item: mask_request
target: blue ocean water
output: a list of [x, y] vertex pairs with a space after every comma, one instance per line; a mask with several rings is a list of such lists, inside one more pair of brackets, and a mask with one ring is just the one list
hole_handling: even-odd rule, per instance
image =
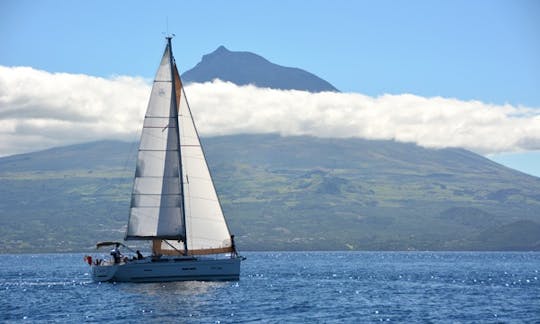
[[540, 322], [540, 253], [414, 252], [253, 252], [244, 254], [248, 258], [242, 265], [242, 273], [240, 282], [191, 282], [134, 284], [128, 283], [92, 283], [81, 254], [0, 255], [0, 322], [93, 322], [97, 321], [118, 322], [186, 322], [190, 323], [285, 322], [327, 322], [331, 323], [374, 322], [527, 322]]

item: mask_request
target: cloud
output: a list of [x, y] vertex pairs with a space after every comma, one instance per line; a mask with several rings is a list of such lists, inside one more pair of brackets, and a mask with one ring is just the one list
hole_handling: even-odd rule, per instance
[[429, 148], [458, 147], [465, 148], [482, 154], [513, 151], [534, 150], [540, 149], [540, 109], [536, 109], [506, 105], [492, 105], [477, 101], [463, 101], [438, 97], [428, 98], [408, 94], [396, 95], [384, 95], [376, 98], [354, 93], [335, 93], [331, 92], [311, 93], [305, 91], [262, 89], [251, 86], [240, 87], [230, 83], [215, 81], [211, 83], [189, 85], [187, 92], [202, 134], [211, 135], [221, 135], [239, 133], [277, 132], [283, 135], [309, 135], [323, 137], [356, 137], [370, 139], [390, 139], [403, 142], [411, 142]]
[[[477, 101], [464, 101], [440, 97], [428, 98], [408, 94], [373, 97], [352, 93], [311, 93], [303, 91], [264, 89], [251, 86], [240, 86], [218, 80], [207, 83], [186, 85], [186, 92], [201, 135], [210, 136], [245, 133], [279, 133], [283, 135], [309, 135], [321, 137], [357, 137], [369, 139], [391, 139], [403, 142], [411, 142], [429, 148], [460, 147], [484, 154], [501, 152], [535, 150], [540, 149], [540, 109], [502, 105], [492, 105]], [[142, 78], [122, 76], [101, 78], [78, 74], [51, 73], [26, 67], [0, 67], [0, 156], [36, 150], [54, 146], [101, 139], [136, 140], [149, 96], [150, 84]]]
[[0, 67], [0, 155], [5, 155], [38, 150], [54, 146], [109, 138], [131, 140], [144, 114], [145, 103], [148, 99], [150, 86], [143, 78], [123, 77], [113, 77], [108, 79], [79, 74], [51, 73], [26, 67]]

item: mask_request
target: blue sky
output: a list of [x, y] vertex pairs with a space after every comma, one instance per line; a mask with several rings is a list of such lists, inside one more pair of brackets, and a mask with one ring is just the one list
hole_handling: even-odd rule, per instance
[[[540, 109], [540, 1], [274, 1], [38, 1], [2, 0], [0, 4], [0, 66], [27, 66], [51, 72], [81, 73], [96, 76], [126, 75], [152, 78], [156, 64], [159, 59], [166, 29], [175, 34], [175, 55], [182, 71], [193, 67], [203, 55], [223, 44], [229, 49], [255, 52], [280, 65], [299, 67], [321, 76], [342, 91], [360, 93], [372, 96], [409, 93], [426, 97], [439, 96], [464, 100], [474, 100], [501, 105], [508, 104]], [[512, 166], [540, 176], [540, 157], [538, 151], [491, 157]]]

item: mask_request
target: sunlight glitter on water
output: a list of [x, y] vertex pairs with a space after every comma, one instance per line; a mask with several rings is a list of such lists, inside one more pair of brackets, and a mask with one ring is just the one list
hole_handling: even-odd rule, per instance
[[[30, 321], [107, 321], [116, 320], [121, 322], [142, 321], [173, 321], [181, 318], [187, 322], [220, 322], [263, 321], [300, 322], [304, 321], [327, 322], [383, 321], [442, 321], [457, 322], [500, 321], [534, 322], [540, 320], [536, 310], [540, 309], [538, 271], [540, 267], [540, 253], [414, 253], [294, 252], [290, 253], [272, 252], [268, 253], [249, 253], [249, 258], [242, 266], [242, 279], [238, 282], [198, 282], [143, 284], [127, 284], [91, 283], [87, 268], [80, 264], [81, 255], [2, 256], [0, 263], [0, 321], [20, 321], [24, 317]], [[110, 302], [119, 299], [114, 316], [108, 311]], [[77, 300], [66, 309], [65, 300]]]

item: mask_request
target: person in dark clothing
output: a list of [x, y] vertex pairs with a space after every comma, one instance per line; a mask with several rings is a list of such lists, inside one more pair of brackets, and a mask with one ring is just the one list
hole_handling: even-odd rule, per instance
[[118, 248], [118, 245], [116, 245], [114, 249], [110, 253], [112, 257], [114, 263], [120, 263], [121, 258], [121, 254]]
[[232, 252], [233, 256], [238, 256], [234, 239], [236, 237], [233, 235], [231, 235], [231, 244]]
[[140, 260], [144, 259], [144, 257], [139, 250], [136, 251], [137, 259]]

